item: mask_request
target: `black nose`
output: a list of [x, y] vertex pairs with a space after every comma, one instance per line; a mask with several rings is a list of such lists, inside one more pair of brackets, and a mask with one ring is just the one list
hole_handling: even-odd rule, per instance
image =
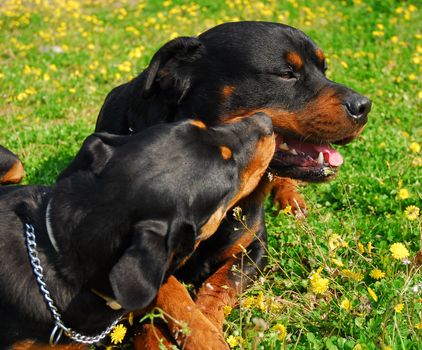
[[356, 122], [360, 124], [364, 124], [367, 120], [367, 116], [371, 109], [371, 100], [364, 96], [359, 95], [355, 94], [347, 100], [345, 104], [348, 115], [351, 118]]

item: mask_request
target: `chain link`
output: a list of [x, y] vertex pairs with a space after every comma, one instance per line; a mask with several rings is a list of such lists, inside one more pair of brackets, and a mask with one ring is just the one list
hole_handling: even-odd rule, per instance
[[94, 344], [100, 341], [106, 337], [120, 321], [120, 317], [111, 324], [108, 328], [98, 335], [94, 336], [86, 336], [76, 332], [70, 328], [65, 326], [61, 318], [62, 317], [54, 303], [53, 299], [51, 298], [50, 293], [44, 280], [43, 269], [36, 249], [37, 247], [34, 227], [30, 224], [25, 224], [26, 228], [25, 235], [26, 233], [26, 244], [31, 264], [42, 294], [54, 320], [55, 324], [50, 336], [50, 345], [53, 346], [57, 344], [60, 338], [63, 333], [71, 339], [77, 342], [87, 344]]

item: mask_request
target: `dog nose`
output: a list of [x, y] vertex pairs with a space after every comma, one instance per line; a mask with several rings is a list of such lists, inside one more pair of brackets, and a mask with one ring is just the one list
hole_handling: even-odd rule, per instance
[[351, 97], [345, 104], [348, 115], [351, 118], [356, 122], [360, 124], [364, 124], [367, 120], [367, 116], [371, 109], [371, 100], [364, 96], [356, 94]]
[[253, 120], [254, 121], [254, 125], [256, 125], [264, 135], [269, 136], [267, 135], [272, 135], [273, 131], [273, 126], [271, 118], [266, 114], [262, 112], [259, 112], [251, 116], [251, 120]]

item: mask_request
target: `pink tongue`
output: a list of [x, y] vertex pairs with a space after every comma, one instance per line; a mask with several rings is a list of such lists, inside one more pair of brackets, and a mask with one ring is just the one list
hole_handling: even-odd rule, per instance
[[322, 152], [325, 160], [329, 165], [337, 167], [343, 164], [343, 160], [342, 155], [329, 145], [325, 144], [320, 145], [302, 142], [300, 142], [294, 139], [286, 138], [285, 141], [290, 149], [293, 148], [298, 152], [302, 152], [311, 156], [312, 158], [317, 159], [320, 151]]

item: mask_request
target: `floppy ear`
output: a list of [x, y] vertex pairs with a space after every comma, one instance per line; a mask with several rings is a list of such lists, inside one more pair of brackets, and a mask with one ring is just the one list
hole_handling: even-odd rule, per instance
[[148, 305], [155, 297], [162, 283], [167, 270], [169, 253], [166, 242], [168, 227], [166, 223], [155, 220], [147, 220], [137, 223], [133, 229], [132, 243], [126, 250], [119, 260], [114, 266], [109, 274], [109, 278], [114, 295], [118, 303], [124, 308], [128, 310], [133, 310], [140, 309]]
[[113, 155], [113, 150], [115, 146], [126, 143], [128, 138], [124, 136], [119, 136], [106, 133], [96, 133], [87, 137], [78, 153], [69, 165], [59, 176], [57, 180], [61, 180], [73, 173], [79, 170], [91, 170], [95, 175], [99, 175]]
[[186, 63], [191, 63], [203, 56], [205, 52], [205, 48], [201, 42], [196, 37], [179, 37], [167, 43], [157, 51], [153, 57], [149, 66], [145, 71], [146, 75], [143, 92], [143, 98], [149, 98], [157, 88], [164, 90], [175, 89], [175, 95], [171, 97], [175, 99], [179, 103], [188, 90], [191, 84], [191, 73], [187, 67]]

